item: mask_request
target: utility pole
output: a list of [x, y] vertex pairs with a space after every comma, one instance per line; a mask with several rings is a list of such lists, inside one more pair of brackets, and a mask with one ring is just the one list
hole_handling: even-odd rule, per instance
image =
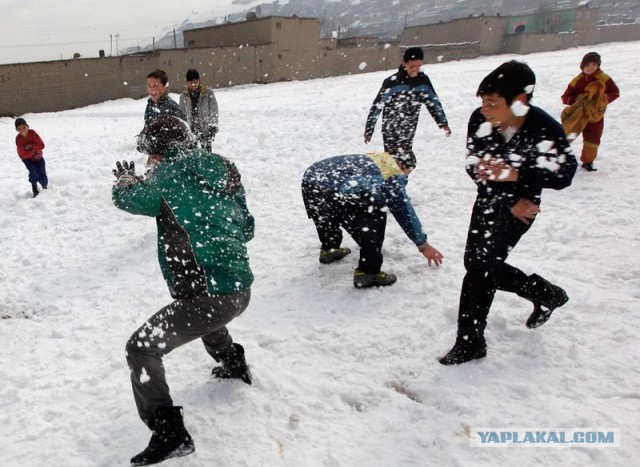
[[119, 34], [118, 32], [115, 36], [116, 42], [116, 56], [119, 56], [119, 48], [118, 44]]
[[113, 42], [113, 36], [114, 35], [110, 34], [110, 52], [109, 56], [112, 56]]
[[177, 49], [177, 44], [176, 31], [174, 27], [173, 31], [174, 41], [174, 49]]

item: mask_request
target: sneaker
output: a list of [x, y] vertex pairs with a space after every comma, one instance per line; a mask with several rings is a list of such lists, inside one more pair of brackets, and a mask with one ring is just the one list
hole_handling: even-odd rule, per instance
[[528, 320], [527, 318], [526, 326], [531, 329], [536, 328], [547, 322], [555, 309], [562, 306], [567, 302], [569, 298], [565, 291], [561, 288], [553, 285], [553, 298], [546, 302], [534, 302], [534, 309]]
[[582, 166], [582, 168], [589, 172], [594, 172], [598, 170], [598, 169], [593, 166], [593, 163], [583, 163]]
[[325, 264], [329, 264], [339, 260], [351, 253], [351, 250], [348, 248], [337, 248], [333, 249], [320, 249], [319, 259], [320, 263]]
[[464, 363], [476, 359], [484, 358], [486, 355], [486, 343], [476, 343], [472, 344], [463, 338], [458, 337], [452, 349], [443, 357], [438, 361], [443, 365], [455, 365]]
[[389, 286], [393, 284], [397, 281], [397, 277], [393, 274], [388, 274], [381, 271], [377, 273], [373, 274], [365, 273], [360, 271], [356, 269], [354, 273], [354, 286], [357, 288], [367, 288], [381, 286]]

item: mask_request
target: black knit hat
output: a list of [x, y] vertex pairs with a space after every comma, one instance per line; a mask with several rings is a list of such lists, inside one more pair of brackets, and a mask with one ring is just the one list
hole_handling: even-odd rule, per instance
[[150, 154], [158, 154], [163, 155], [168, 151], [175, 149], [188, 149], [193, 146], [194, 138], [186, 122], [174, 116], [166, 115], [160, 115], [147, 124], [145, 133], [146, 141], [146, 152]]
[[601, 56], [596, 52], [590, 52], [586, 54], [585, 54], [581, 61], [580, 68], [582, 71], [588, 64], [592, 63], [596, 63], [600, 68], [601, 62]]
[[25, 119], [23, 118], [17, 118], [15, 121], [15, 127], [18, 128], [18, 126], [23, 125], [28, 125]]
[[195, 69], [188, 69], [186, 73], [186, 81], [200, 80], [199, 72]]
[[423, 50], [419, 47], [411, 47], [407, 48], [403, 55], [403, 60], [404, 62], [408, 62], [412, 60], [423, 60], [424, 58], [424, 54]]

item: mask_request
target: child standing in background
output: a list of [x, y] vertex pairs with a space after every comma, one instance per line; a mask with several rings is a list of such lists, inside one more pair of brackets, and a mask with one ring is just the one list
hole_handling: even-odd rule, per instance
[[47, 189], [48, 183], [48, 178], [46, 172], [46, 165], [42, 150], [45, 146], [41, 138], [34, 130], [30, 129], [24, 118], [18, 118], [15, 122], [15, 126], [18, 133], [16, 140], [17, 151], [19, 156], [29, 171], [29, 181], [32, 185], [33, 197], [35, 198], [39, 193], [37, 184], [40, 183], [43, 189]]
[[582, 132], [583, 138], [583, 147], [581, 155], [582, 168], [590, 172], [597, 171], [593, 164], [597, 154], [604, 126], [604, 114], [608, 105], [619, 97], [620, 93], [618, 87], [611, 77], [601, 70], [601, 56], [595, 52], [589, 52], [582, 59], [580, 66], [582, 72], [572, 79], [561, 98], [563, 103], [569, 106], [562, 112], [562, 122], [570, 142]]

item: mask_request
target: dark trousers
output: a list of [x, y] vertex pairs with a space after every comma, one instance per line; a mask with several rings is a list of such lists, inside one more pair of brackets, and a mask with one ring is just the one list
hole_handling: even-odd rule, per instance
[[413, 144], [413, 134], [410, 138], [404, 137], [404, 138], [396, 136], [397, 135], [389, 136], [383, 135], [384, 150], [406, 165], [408, 167], [415, 167], [417, 163], [417, 160], [412, 148]]
[[511, 292], [530, 300], [535, 299], [535, 292], [530, 284], [529, 277], [522, 271], [506, 263], [507, 256], [531, 226], [523, 223], [511, 214], [509, 206], [505, 203], [490, 202], [477, 198], [472, 212], [465, 251], [464, 263], [466, 271], [463, 281], [460, 299], [458, 321], [458, 335], [472, 341], [484, 342], [483, 334], [487, 318], [496, 290]]
[[43, 156], [40, 160], [36, 161], [29, 159], [22, 160], [27, 169], [29, 173], [29, 182], [33, 184], [39, 182], [44, 189], [48, 186], [48, 178], [46, 172], [46, 164]]
[[413, 151], [413, 144], [418, 122], [418, 114], [412, 115], [397, 116], [392, 119], [383, 120], [382, 131], [384, 150], [395, 157], [402, 162], [411, 167], [415, 167], [417, 162], [416, 157]]
[[339, 248], [342, 241], [342, 232], [340, 228], [344, 228], [360, 248], [360, 255], [358, 268], [361, 272], [374, 274], [380, 272], [383, 261], [382, 246], [384, 241], [387, 216], [385, 211], [367, 199], [357, 198], [350, 200], [336, 199], [332, 193], [324, 193], [310, 186], [303, 183], [302, 190], [303, 197], [308, 217], [313, 220], [323, 249]]
[[250, 288], [242, 291], [229, 294], [181, 299], [176, 300], [153, 315], [131, 336], [126, 345], [126, 357], [129, 368], [134, 397], [140, 418], [148, 425], [158, 407], [173, 406], [166, 380], [162, 357], [177, 348], [200, 337], [206, 350], [214, 359], [219, 360], [220, 352], [230, 347], [233, 342], [226, 327], [229, 322], [241, 314], [249, 304], [250, 296]]

